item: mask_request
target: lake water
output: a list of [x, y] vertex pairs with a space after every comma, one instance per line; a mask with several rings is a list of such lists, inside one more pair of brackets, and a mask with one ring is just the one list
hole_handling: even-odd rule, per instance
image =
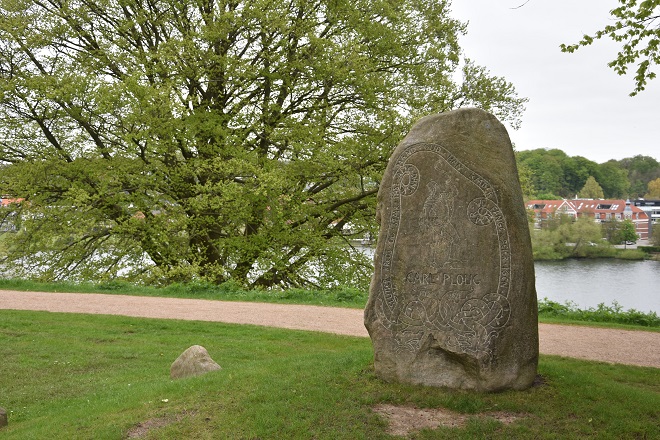
[[551, 300], [562, 303], [570, 300], [580, 308], [596, 307], [600, 302], [610, 306], [615, 301], [625, 309], [635, 309], [640, 311], [660, 313], [660, 261], [631, 261], [611, 259], [589, 260], [542, 261], [535, 262], [536, 282], [537, 295], [539, 299], [546, 297]]

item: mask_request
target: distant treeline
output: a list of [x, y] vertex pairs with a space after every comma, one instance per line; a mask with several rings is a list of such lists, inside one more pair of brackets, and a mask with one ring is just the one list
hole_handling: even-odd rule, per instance
[[634, 199], [642, 197], [653, 198], [660, 198], [660, 194], [656, 194], [653, 183], [650, 188], [648, 183], [660, 178], [660, 163], [652, 157], [640, 155], [620, 160], [610, 160], [604, 163], [600, 164], [580, 156], [570, 156], [558, 149], [537, 149], [533, 150], [518, 151], [516, 155], [523, 192], [527, 198], [548, 199], [568, 198], [575, 197], [583, 189], [588, 178], [592, 176], [602, 189], [604, 199]]

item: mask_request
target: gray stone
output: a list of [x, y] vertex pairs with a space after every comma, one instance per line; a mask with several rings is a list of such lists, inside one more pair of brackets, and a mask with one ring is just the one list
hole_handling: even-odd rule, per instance
[[193, 345], [183, 352], [173, 363], [170, 370], [170, 377], [173, 379], [182, 378], [201, 375], [211, 371], [220, 370], [221, 368], [210, 356], [206, 349], [199, 345]]
[[8, 425], [8, 418], [6, 410], [4, 408], [0, 407], [0, 428]]
[[376, 374], [384, 380], [443, 387], [484, 391], [528, 388], [536, 377], [538, 357], [538, 328], [534, 270], [529, 231], [512, 146], [505, 128], [493, 115], [479, 109], [462, 109], [422, 118], [395, 150], [389, 162], [379, 189], [377, 214], [380, 230], [375, 257], [375, 271], [365, 312], [365, 323], [374, 347]]

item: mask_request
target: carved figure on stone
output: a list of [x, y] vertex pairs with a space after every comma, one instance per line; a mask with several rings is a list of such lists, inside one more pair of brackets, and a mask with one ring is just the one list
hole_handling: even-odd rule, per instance
[[431, 258], [431, 263], [435, 266], [444, 264], [454, 259], [453, 248], [455, 244], [460, 238], [453, 223], [454, 204], [458, 191], [449, 178], [447, 178], [443, 189], [434, 179], [427, 184], [428, 194], [424, 202], [420, 219], [420, 226], [429, 233], [433, 250]]

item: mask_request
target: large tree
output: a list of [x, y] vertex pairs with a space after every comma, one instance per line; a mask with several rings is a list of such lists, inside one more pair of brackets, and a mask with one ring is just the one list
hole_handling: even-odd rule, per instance
[[649, 156], [637, 155], [630, 158], [625, 158], [617, 162], [621, 168], [626, 170], [628, 174], [628, 179], [630, 182], [629, 196], [632, 198], [637, 197], [641, 197], [645, 194], [648, 184], [653, 180], [660, 177], [660, 164], [657, 160]]
[[658, 178], [648, 183], [648, 191], [644, 196], [644, 198], [651, 199], [660, 199], [660, 178]]
[[580, 198], [599, 199], [604, 198], [603, 190], [596, 180], [593, 176], [589, 176], [586, 181], [583, 187], [578, 194]]
[[581, 47], [591, 45], [594, 41], [605, 37], [622, 44], [620, 52], [608, 65], [620, 75], [627, 74], [630, 66], [637, 64], [634, 78], [635, 86], [631, 93], [631, 97], [645, 89], [648, 81], [656, 77], [654, 70], [660, 62], [660, 0], [619, 0], [620, 6], [610, 11], [613, 21], [602, 29], [590, 35], [586, 35], [576, 44], [569, 45], [561, 44], [561, 50], [572, 53]]
[[466, 28], [449, 16], [450, 1], [369, 0], [0, 0], [0, 161], [8, 165], [1, 175], [0, 192], [23, 198], [22, 230], [14, 239], [7, 264], [14, 262], [14, 274], [37, 274], [47, 279], [117, 277], [167, 282], [200, 278], [219, 283], [229, 280], [254, 287], [353, 284], [364, 284], [370, 265], [364, 256], [346, 246], [347, 238], [374, 231], [375, 192], [391, 150], [418, 116], [473, 104], [516, 126], [524, 106], [511, 84], [461, 56], [457, 40]]
[[630, 219], [625, 219], [621, 224], [621, 237], [624, 243], [624, 248], [627, 248], [627, 243], [635, 243], [638, 238], [635, 225]]
[[549, 150], [543, 149], [536, 149], [534, 150], [525, 150], [516, 152], [516, 158], [520, 167], [525, 167], [529, 169], [531, 173], [533, 188], [540, 194], [552, 194], [565, 196], [563, 186], [564, 174], [563, 163], [568, 156], [562, 151], [558, 149], [553, 149]]
[[542, 195], [553, 194], [563, 197], [574, 197], [581, 189], [589, 176], [595, 176], [598, 181], [600, 178], [598, 164], [580, 156], [569, 156], [560, 149], [534, 149], [536, 150], [519, 151], [516, 155], [519, 167], [526, 167], [530, 169], [534, 188]]
[[611, 160], [599, 165], [598, 174], [598, 179], [603, 189], [606, 198], [624, 198], [627, 196], [630, 186], [630, 182], [628, 179], [628, 172], [622, 168], [616, 160]]

